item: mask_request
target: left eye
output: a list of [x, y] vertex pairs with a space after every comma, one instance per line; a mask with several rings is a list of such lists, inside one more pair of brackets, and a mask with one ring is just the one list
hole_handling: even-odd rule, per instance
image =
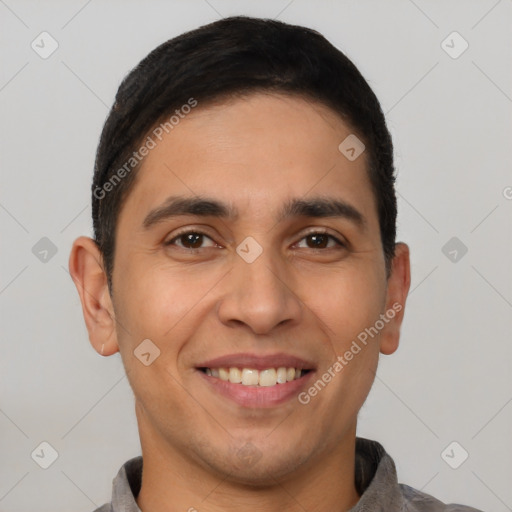
[[310, 233], [300, 240], [304, 240], [308, 239], [312, 240], [314, 246], [309, 248], [316, 249], [321, 249], [328, 248], [324, 246], [324, 240], [327, 244], [330, 238], [332, 240], [335, 242], [335, 246], [344, 247], [346, 246], [335, 237], [324, 232], [314, 232]]
[[[189, 231], [178, 234], [176, 237], [164, 243], [167, 246], [176, 245], [175, 242], [178, 241], [182, 244], [177, 246], [186, 249], [196, 250], [201, 248], [201, 244], [204, 238], [206, 238], [213, 242], [214, 246], [215, 244], [211, 238], [202, 232], [194, 231]], [[346, 246], [335, 237], [324, 232], [312, 232], [303, 237], [301, 240], [311, 240], [313, 244], [313, 247], [308, 247], [312, 249], [323, 249], [329, 247], [325, 247], [325, 243], [329, 244], [329, 239], [335, 242], [335, 246], [344, 247]]]

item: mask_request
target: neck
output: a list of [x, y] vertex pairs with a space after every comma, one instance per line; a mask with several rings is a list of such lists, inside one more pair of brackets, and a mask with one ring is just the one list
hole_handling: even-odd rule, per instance
[[347, 511], [355, 505], [359, 499], [355, 486], [354, 468], [355, 464], [355, 424], [333, 450], [326, 447], [323, 454], [284, 477], [264, 485], [250, 485], [234, 481], [229, 475], [220, 474], [191, 460], [189, 456], [172, 446], [146, 425], [139, 425], [143, 459], [143, 473], [141, 489], [136, 500], [141, 512], [228, 512], [246, 510], [277, 512], [284, 510], [291, 512], [320, 512]]

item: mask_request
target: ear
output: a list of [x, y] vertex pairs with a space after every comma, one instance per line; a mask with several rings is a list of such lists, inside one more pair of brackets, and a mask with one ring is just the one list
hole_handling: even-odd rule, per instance
[[103, 265], [102, 255], [95, 241], [90, 238], [82, 236], [76, 239], [73, 244], [69, 260], [69, 271], [78, 291], [82, 306], [83, 313], [91, 344], [98, 353], [105, 356], [111, 355], [119, 350], [115, 325], [115, 318], [106, 275]]
[[392, 261], [391, 270], [387, 285], [386, 306], [386, 316], [390, 319], [381, 333], [380, 346], [380, 353], [387, 355], [391, 354], [397, 350], [399, 343], [400, 333], [400, 329], [403, 319], [406, 299], [410, 286], [410, 262], [409, 247], [404, 243], [396, 243], [395, 250], [395, 255]]

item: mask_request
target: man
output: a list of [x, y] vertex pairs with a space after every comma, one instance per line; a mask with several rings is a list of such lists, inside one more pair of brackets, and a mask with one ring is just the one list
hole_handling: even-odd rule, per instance
[[91, 343], [104, 356], [120, 352], [133, 392], [143, 455], [127, 461], [114, 480], [112, 502], [98, 509], [102, 512], [147, 512], [256, 510], [275, 511], [436, 511], [475, 510], [461, 505], [448, 505], [398, 482], [393, 461], [378, 442], [356, 437], [357, 415], [373, 383], [380, 353], [389, 355], [397, 349], [410, 277], [408, 246], [395, 241], [396, 205], [392, 143], [378, 100], [355, 66], [316, 31], [269, 20], [235, 17], [213, 23], [170, 40], [151, 52], [122, 82], [99, 142], [92, 192], [95, 240], [82, 236], [74, 242], [69, 267], [79, 292]]

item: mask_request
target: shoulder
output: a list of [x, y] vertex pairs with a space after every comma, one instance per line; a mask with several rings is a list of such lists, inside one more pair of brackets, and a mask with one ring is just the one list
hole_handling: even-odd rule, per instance
[[102, 506], [94, 510], [93, 512], [111, 512], [111, 504], [109, 503], [107, 503]]
[[483, 512], [479, 510], [462, 504], [446, 504], [428, 494], [422, 492], [404, 484], [399, 484], [404, 500], [404, 512]]

